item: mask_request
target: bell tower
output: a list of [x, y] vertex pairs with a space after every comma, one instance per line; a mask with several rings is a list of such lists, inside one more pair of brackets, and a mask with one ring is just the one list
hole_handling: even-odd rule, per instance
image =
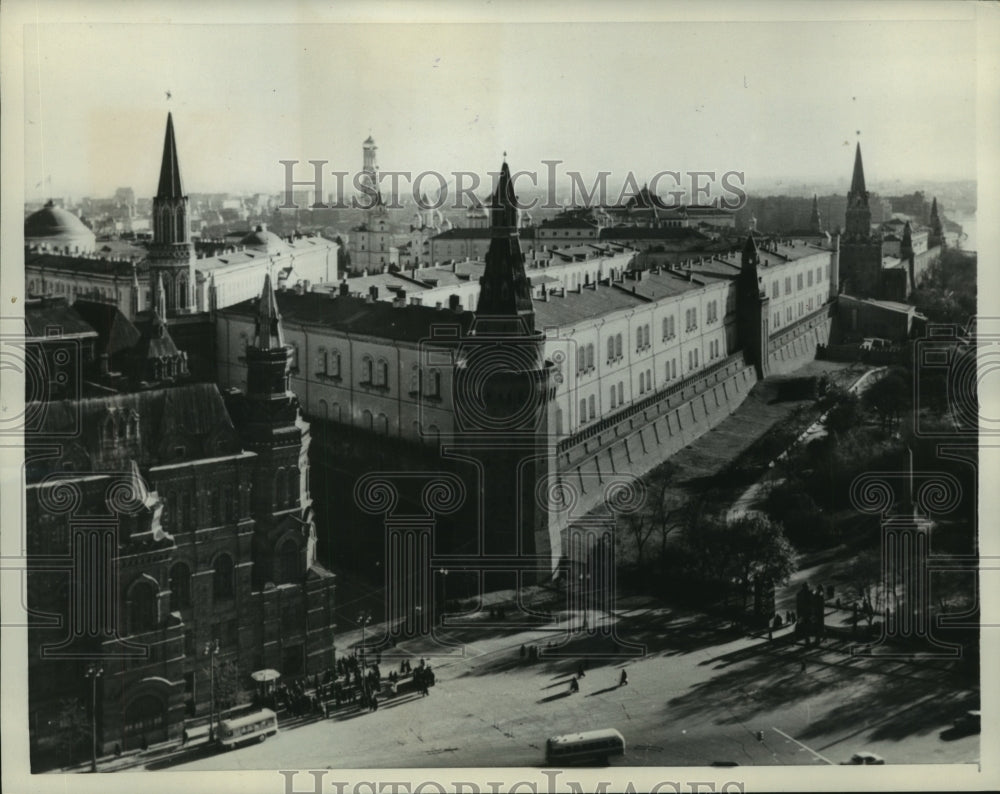
[[160, 293], [163, 292], [168, 315], [175, 315], [197, 311], [194, 304], [195, 286], [194, 251], [191, 239], [188, 212], [189, 200], [182, 187], [172, 115], [168, 113], [159, 181], [152, 212], [153, 238], [147, 258], [150, 268], [150, 282], [153, 287], [152, 305], [160, 306]]
[[840, 290], [857, 297], [882, 297], [882, 244], [880, 235], [872, 232], [871, 223], [870, 195], [866, 188], [860, 147], [857, 143], [851, 185], [848, 195], [843, 238], [841, 248], [841, 273], [844, 280]]

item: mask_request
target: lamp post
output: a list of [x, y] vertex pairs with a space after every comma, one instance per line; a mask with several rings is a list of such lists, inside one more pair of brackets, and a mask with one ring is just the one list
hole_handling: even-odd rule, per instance
[[363, 611], [359, 613], [358, 622], [361, 626], [362, 632], [361, 659], [362, 667], [366, 667], [366, 647], [365, 630], [367, 625], [371, 622], [372, 618], [371, 613], [367, 611]]
[[210, 708], [209, 741], [214, 741], [215, 719], [215, 699], [214, 682], [215, 658], [219, 652], [219, 642], [216, 638], [216, 640], [206, 643], [204, 649], [204, 654], [209, 657], [210, 665]]
[[97, 680], [103, 673], [103, 668], [98, 665], [90, 664], [84, 676], [91, 680], [92, 697], [91, 702], [91, 726], [92, 730], [91, 757], [91, 772], [97, 772], [97, 723], [96, 696]]
[[445, 568], [440, 568], [438, 572], [441, 576], [441, 598], [438, 610], [440, 622], [443, 627], [444, 621], [446, 598], [446, 584], [449, 571]]

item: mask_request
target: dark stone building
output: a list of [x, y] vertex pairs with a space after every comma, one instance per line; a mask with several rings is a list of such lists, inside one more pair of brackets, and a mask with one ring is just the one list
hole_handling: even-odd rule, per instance
[[[288, 387], [289, 356], [269, 279], [259, 301], [255, 336], [246, 352], [250, 374], [247, 392], [222, 394], [215, 384], [192, 382], [185, 360], [158, 311], [143, 312], [135, 326], [114, 307], [81, 305], [80, 313], [58, 301], [29, 306], [29, 347], [45, 358], [62, 333], [84, 339], [77, 361], [67, 366], [73, 380], [56, 393], [29, 394], [28, 409], [36, 419], [26, 436], [26, 547], [28, 570], [29, 701], [33, 763], [66, 762], [68, 737], [83, 714], [96, 718], [98, 750], [127, 749], [182, 735], [185, 720], [209, 715], [213, 690], [217, 708], [249, 702], [250, 672], [269, 667], [291, 676], [325, 670], [332, 662], [334, 576], [316, 562], [316, 534], [308, 485], [309, 430]], [[95, 684], [86, 675], [92, 668], [102, 670]], [[37, 340], [41, 326], [49, 331], [43, 342]], [[88, 714], [93, 696], [97, 712]]]

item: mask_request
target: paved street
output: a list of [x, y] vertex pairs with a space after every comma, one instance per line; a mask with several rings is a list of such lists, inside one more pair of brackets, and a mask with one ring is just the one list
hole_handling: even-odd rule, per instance
[[[260, 745], [200, 758], [171, 768], [184, 770], [385, 767], [528, 766], [544, 764], [544, 739], [553, 734], [608, 726], [620, 729], [629, 743], [627, 756], [613, 763], [632, 766], [707, 765], [722, 762], [756, 765], [840, 763], [859, 749], [873, 750], [892, 763], [970, 763], [979, 758], [979, 734], [953, 738], [947, 729], [974, 692], [963, 692], [949, 664], [852, 658], [846, 642], [833, 640], [807, 651], [792, 643], [788, 630], [776, 633], [774, 639], [742, 637], [720, 623], [654, 606], [637, 604], [620, 612], [614, 624], [624, 637], [646, 644], [646, 656], [636, 659], [593, 658], [596, 653], [613, 650], [613, 645], [587, 638], [588, 668], [578, 694], [568, 694], [568, 683], [585, 648], [579, 639], [569, 646], [567, 658], [521, 661], [520, 643], [542, 646], [556, 639], [576, 616], [550, 626], [489, 637], [468, 644], [460, 655], [444, 655], [428, 640], [414, 641], [399, 647], [433, 665], [438, 680], [429, 697], [410, 695], [384, 699], [377, 712], [357, 711], [284, 731]], [[629, 686], [618, 687], [620, 668], [628, 669]], [[392, 664], [386, 656], [383, 671]]]

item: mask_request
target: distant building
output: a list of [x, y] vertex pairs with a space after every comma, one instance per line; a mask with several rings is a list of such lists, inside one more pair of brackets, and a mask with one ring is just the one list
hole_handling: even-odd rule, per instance
[[[337, 244], [319, 236], [299, 236], [283, 241], [260, 224], [246, 234], [238, 245], [232, 245], [210, 257], [197, 255], [192, 237], [190, 200], [183, 189], [172, 114], [168, 114], [158, 185], [152, 208], [152, 239], [146, 251], [133, 247], [125, 257], [115, 251], [96, 250], [95, 235], [69, 212], [48, 205], [25, 220], [25, 261], [26, 285], [29, 295], [60, 295], [93, 298], [115, 304], [127, 316], [159, 304], [158, 285], [162, 280], [167, 318], [196, 315], [258, 296], [266, 274], [271, 273], [276, 282], [323, 282], [337, 278]], [[239, 214], [242, 210], [230, 207], [221, 212]]]

